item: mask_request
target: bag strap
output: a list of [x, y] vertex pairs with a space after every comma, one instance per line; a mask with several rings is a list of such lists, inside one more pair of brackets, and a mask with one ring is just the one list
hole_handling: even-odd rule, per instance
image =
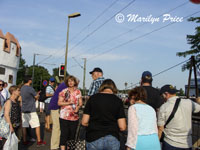
[[46, 87], [50, 86], [54, 91], [55, 93], [55, 88], [51, 85], [49, 85]]
[[169, 117], [164, 126], [165, 129], [167, 125], [171, 120], [172, 120], [178, 108], [178, 106], [181, 100], [182, 99], [178, 98], [175, 103], [173, 110]]
[[77, 128], [76, 135], [75, 136], [75, 140], [78, 140], [80, 131], [81, 124], [81, 120], [83, 119], [79, 120], [79, 122]]
[[[4, 104], [0, 112], [0, 117], [3, 117], [4, 115], [5, 103]], [[10, 108], [10, 116], [11, 114], [12, 102], [9, 98], [7, 101], [10, 100], [11, 101]]]

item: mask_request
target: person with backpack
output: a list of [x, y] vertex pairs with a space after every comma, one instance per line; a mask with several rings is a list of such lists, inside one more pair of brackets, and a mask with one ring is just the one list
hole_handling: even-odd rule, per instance
[[45, 115], [46, 113], [45, 122], [45, 127], [47, 131], [51, 131], [50, 126], [50, 110], [48, 109], [50, 101], [51, 101], [52, 96], [53, 96], [55, 91], [54, 87], [53, 87], [55, 83], [55, 80], [52, 76], [49, 80], [49, 85], [46, 87], [45, 94], [46, 97], [44, 101], [45, 103]]

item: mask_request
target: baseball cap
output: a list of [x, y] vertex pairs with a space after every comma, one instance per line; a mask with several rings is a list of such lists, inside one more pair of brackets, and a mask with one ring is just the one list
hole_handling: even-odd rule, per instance
[[94, 72], [99, 72], [103, 73], [102, 69], [97, 67], [98, 68], [94, 68], [93, 71], [89, 72], [91, 74]]
[[55, 82], [55, 78], [53, 77], [52, 76], [49, 80], [49, 81], [54, 82]]
[[161, 88], [160, 93], [161, 94], [165, 93], [166, 92], [170, 93], [171, 94], [175, 94], [175, 93], [179, 91], [177, 90], [176, 89], [176, 88], [171, 85], [167, 84], [168, 85], [165, 85]]
[[142, 78], [149, 79], [153, 78], [152, 77], [152, 73], [148, 71], [144, 71], [142, 74]]

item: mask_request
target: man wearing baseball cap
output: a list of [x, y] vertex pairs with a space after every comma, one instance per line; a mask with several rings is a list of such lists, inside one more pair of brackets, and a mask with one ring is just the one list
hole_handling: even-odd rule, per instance
[[161, 97], [158, 89], [157, 89], [153, 87], [152, 86], [152, 81], [153, 81], [152, 77], [152, 73], [149, 71], [145, 71], [142, 73], [141, 82], [141, 86], [146, 90], [147, 94], [147, 96], [146, 103], [154, 108], [155, 111], [157, 111], [164, 102], [164, 101]]
[[[176, 95], [177, 91], [175, 87], [171, 85], [167, 84], [168, 85], [165, 85], [161, 88], [160, 93], [164, 98], [167, 101], [160, 108], [158, 112], [158, 129], [159, 139], [164, 131], [164, 135], [165, 133], [162, 150], [192, 150], [192, 113], [196, 113], [200, 112], [200, 105], [196, 103], [189, 99], [181, 99], [177, 96]], [[167, 121], [171, 115], [173, 110], [176, 110], [173, 114], [174, 114], [171, 120]], [[176, 109], [175, 108], [175, 104], [177, 105]]]
[[93, 79], [93, 81], [90, 86], [88, 94], [88, 96], [91, 96], [97, 93], [99, 89], [99, 88], [104, 80], [103, 73], [102, 69], [97, 67], [98, 68], [94, 68], [91, 72], [89, 72], [91, 75]]
[[49, 85], [47, 86], [45, 91], [46, 95], [46, 99], [47, 98], [44, 102], [45, 102], [45, 115], [46, 113], [45, 120], [45, 127], [47, 131], [51, 131], [50, 126], [50, 110], [48, 109], [51, 99], [53, 96], [55, 91], [54, 86], [55, 82], [55, 78], [54, 77], [50, 77], [49, 81]]

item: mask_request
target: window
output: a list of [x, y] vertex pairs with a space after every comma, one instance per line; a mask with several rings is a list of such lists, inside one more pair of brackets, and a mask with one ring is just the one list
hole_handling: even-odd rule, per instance
[[7, 39], [5, 39], [5, 44], [4, 49], [7, 49], [8, 47]]
[[9, 78], [8, 83], [14, 84], [13, 83], [13, 75], [9, 75]]
[[0, 68], [0, 74], [5, 75], [5, 68], [1, 67]]

